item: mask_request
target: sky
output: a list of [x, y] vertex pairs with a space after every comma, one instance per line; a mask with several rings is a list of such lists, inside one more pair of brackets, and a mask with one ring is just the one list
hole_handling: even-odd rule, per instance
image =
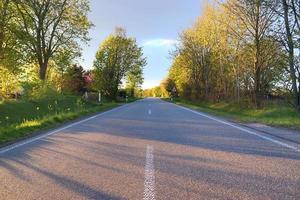
[[172, 62], [169, 52], [173, 49], [178, 37], [179, 33], [186, 28], [191, 26], [199, 15], [201, 15], [203, 4], [201, 0], [90, 0], [91, 6], [91, 10], [89, 17], [94, 26], [90, 31], [91, 40], [88, 45], [83, 46], [82, 66], [86, 69], [90, 69], [92, 65], [97, 50], [102, 41], [110, 34], [114, 32], [115, 27], [122, 27], [126, 29], [128, 36], [136, 38], [139, 45], [143, 47], [144, 56], [147, 57], [147, 65], [144, 69], [144, 80], [143, 89], [150, 88], [159, 85], [160, 81], [167, 76], [168, 70]]

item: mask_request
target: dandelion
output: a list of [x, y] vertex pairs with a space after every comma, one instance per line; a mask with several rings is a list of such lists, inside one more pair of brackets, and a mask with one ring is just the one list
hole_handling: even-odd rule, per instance
[[9, 117], [7, 116], [4, 118], [7, 120], [9, 120]]
[[40, 108], [38, 107], [36, 107], [36, 110], [40, 110]]
[[67, 107], [67, 111], [70, 111], [72, 109], [68, 108]]

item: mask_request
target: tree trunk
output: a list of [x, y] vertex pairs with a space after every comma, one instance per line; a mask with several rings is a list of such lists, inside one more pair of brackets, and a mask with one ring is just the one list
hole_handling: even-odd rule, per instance
[[254, 100], [256, 108], [258, 108], [258, 109], [262, 108], [262, 103], [261, 86], [261, 68], [259, 60], [260, 54], [260, 50], [259, 41], [255, 41], [257, 42], [256, 49], [256, 56], [254, 66], [255, 72], [254, 79], [255, 83], [254, 88], [255, 95], [254, 96], [255, 99]]
[[0, 12], [0, 60], [4, 58], [3, 51], [3, 47], [5, 36], [5, 30], [4, 30], [6, 26], [7, 20], [6, 18], [8, 13], [7, 14], [8, 10], [8, 5], [9, 1], [7, 0], [5, 1], [3, 1], [3, 7], [1, 11]]
[[288, 48], [288, 57], [290, 72], [290, 74], [292, 82], [292, 90], [294, 98], [294, 105], [296, 109], [300, 111], [299, 92], [297, 89], [297, 80], [295, 67], [294, 58], [294, 44], [293, 40], [292, 35], [289, 24], [289, 16], [288, 5], [286, 1], [287, 0], [282, 0], [282, 3], [284, 11], [284, 19], [286, 31], [287, 40]]
[[240, 84], [238, 72], [236, 72], [236, 78], [235, 83], [236, 81], [236, 87], [235, 85], [236, 89], [235, 88], [236, 95], [235, 93], [237, 103], [239, 104], [240, 102]]
[[0, 26], [0, 60], [4, 58], [2, 51], [3, 50], [4, 36], [3, 27]]
[[260, 77], [261, 75], [260, 71], [260, 67], [258, 67], [255, 72], [255, 102], [256, 108], [262, 108], [262, 102], [261, 87], [261, 81]]
[[44, 62], [40, 64], [39, 78], [44, 81], [46, 79], [46, 75], [48, 64], [48, 62]]

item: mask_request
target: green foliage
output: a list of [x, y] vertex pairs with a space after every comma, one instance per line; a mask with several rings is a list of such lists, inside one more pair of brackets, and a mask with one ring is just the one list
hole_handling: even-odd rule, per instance
[[[247, 4], [247, 1], [237, 1], [233, 0], [221, 4], [218, 6], [207, 6], [202, 16], [200, 16], [193, 26], [183, 31], [180, 36], [180, 42], [173, 54], [174, 59], [169, 71], [168, 78], [174, 82], [179, 96], [185, 99], [193, 100], [218, 101], [226, 100], [239, 102], [242, 96], [248, 99], [248, 102], [258, 107], [263, 107], [263, 99], [270, 95], [277, 95], [278, 90], [286, 91], [283, 83], [288, 81], [289, 79], [284, 72], [287, 64], [286, 55], [276, 37], [270, 34], [271, 23], [275, 14], [271, 7], [269, 9], [265, 4], [256, 6], [261, 6], [260, 14], [269, 11], [266, 15], [271, 15], [269, 20], [264, 15], [261, 20], [253, 10], [256, 10], [255, 4]], [[255, 33], [256, 28], [260, 31], [265, 30], [258, 39]], [[256, 18], [260, 21], [255, 26], [251, 26]], [[166, 90], [170, 91], [166, 83], [162, 82]], [[264, 19], [267, 24], [263, 27]], [[244, 13], [248, 12], [249, 16]], [[274, 6], [273, 2], [270, 6]]]
[[153, 97], [166, 98], [170, 97], [170, 94], [165, 89], [162, 85], [149, 89], [147, 89], [143, 91], [143, 97]]
[[9, 70], [5, 68], [0, 65], [0, 100], [8, 98], [15, 94], [15, 93], [20, 92], [20, 83], [16, 76]]
[[12, 0], [1, 0], [0, 3], [0, 64], [1, 66], [11, 70], [16, 70], [21, 63], [22, 57], [22, 55], [20, 49], [20, 45], [16, 39], [14, 32], [15, 29], [21, 27], [18, 27], [13, 19], [13, 16], [15, 12], [15, 8], [12, 4]]
[[72, 0], [47, 0], [43, 1], [35, 0], [20, 0], [11, 2], [15, 7], [14, 20], [18, 27], [22, 27], [13, 30], [18, 42], [22, 44], [22, 49], [26, 57], [27, 61], [33, 61], [39, 65], [39, 75], [40, 79], [45, 80], [49, 61], [54, 60], [60, 57], [59, 54], [67, 55], [68, 58], [78, 54], [80, 52], [79, 41], [85, 42], [88, 41], [88, 31], [92, 24], [89, 22], [87, 15], [89, 11], [89, 5], [87, 0], [76, 1]]
[[139, 65], [135, 65], [128, 73], [126, 79], [126, 86], [127, 94], [132, 97], [137, 97], [139, 94], [140, 89], [141, 91], [141, 85], [142, 85], [144, 80], [143, 75], [143, 68], [140, 66]]
[[70, 92], [74, 94], [83, 94], [86, 90], [86, 85], [84, 77], [85, 72], [83, 68], [82, 67], [77, 65], [72, 65], [74, 66], [68, 67], [66, 71], [62, 77], [63, 81], [63, 86], [62, 91], [65, 92]]
[[[16, 97], [15, 93], [23, 94], [21, 95], [28, 99], [37, 99], [44, 98], [48, 95], [53, 95], [62, 90], [63, 82], [63, 76], [67, 68], [71, 66], [76, 58], [80, 56], [81, 49], [79, 44], [88, 41], [88, 30], [92, 25], [87, 17], [89, 10], [89, 4], [88, 0], [77, 1], [71, 0], [61, 1], [63, 0], [47, 0], [43, 1], [33, 0], [0, 0], [0, 7], [0, 84], [1, 86], [0, 99]], [[69, 78], [66, 82], [70, 83]], [[39, 81], [41, 79], [46, 81]]]
[[33, 85], [33, 87], [29, 90], [27, 95], [28, 99], [32, 100], [49, 99], [54, 99], [60, 96], [60, 94], [52, 84], [47, 82], [42, 83]]
[[122, 29], [118, 29], [116, 33], [109, 36], [101, 45], [96, 55], [96, 60], [95, 58], [92, 74], [93, 72], [94, 86], [95, 89], [102, 92], [103, 94], [112, 99], [116, 99], [118, 91], [118, 89], [122, 84], [122, 80], [126, 79], [130, 86], [130, 88], [134, 88], [139, 86], [142, 82], [142, 68], [145, 66], [146, 62], [145, 58], [143, 57], [142, 48], [138, 46], [136, 40], [133, 38], [127, 37], [125, 31]]
[[175, 81], [169, 77], [165, 79], [162, 82], [160, 88], [161, 86], [162, 90], [166, 91], [168, 94], [168, 96], [175, 97], [177, 96], [177, 91]]

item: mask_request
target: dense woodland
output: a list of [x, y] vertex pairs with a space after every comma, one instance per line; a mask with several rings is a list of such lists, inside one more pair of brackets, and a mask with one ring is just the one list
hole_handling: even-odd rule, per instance
[[196, 21], [193, 26], [183, 31], [179, 36], [179, 43], [172, 54], [173, 60], [168, 76], [159, 86], [144, 92], [144, 96], [178, 96], [184, 99], [196, 101], [228, 101], [259, 108], [263, 108], [267, 100], [274, 99], [284, 100], [296, 109], [300, 111], [300, 1], [291, 0], [266, 1], [262, 0], [229, 0], [224, 3], [217, 3], [206, 6], [204, 12]]

